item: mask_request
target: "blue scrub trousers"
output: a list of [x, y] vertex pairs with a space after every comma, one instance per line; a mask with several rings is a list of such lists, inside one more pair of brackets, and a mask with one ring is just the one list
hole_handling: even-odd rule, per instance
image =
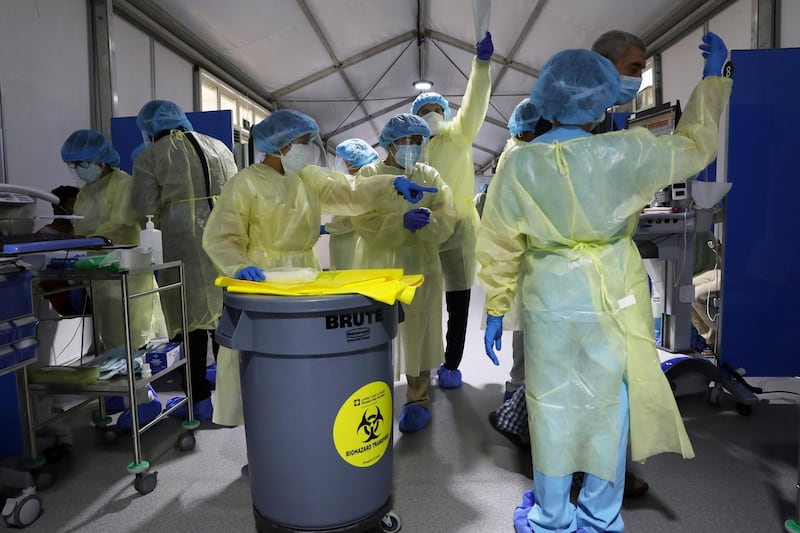
[[617, 464], [614, 483], [587, 474], [584, 478], [584, 483], [577, 500], [577, 507], [570, 502], [570, 494], [573, 476], [549, 477], [534, 469], [534, 481], [535, 503], [528, 515], [528, 523], [534, 533], [573, 533], [581, 527], [588, 533], [615, 533], [622, 532], [624, 528], [621, 512], [625, 481], [627, 446], [629, 430], [629, 405], [627, 385], [623, 380], [620, 397], [621, 436], [617, 456]]

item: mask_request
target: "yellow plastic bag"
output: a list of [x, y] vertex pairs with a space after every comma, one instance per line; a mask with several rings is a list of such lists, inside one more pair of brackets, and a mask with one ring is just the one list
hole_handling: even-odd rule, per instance
[[403, 269], [361, 269], [357, 270], [325, 271], [320, 273], [315, 280], [307, 283], [253, 282], [221, 276], [216, 279], [216, 286], [225, 287], [230, 293], [253, 294], [266, 294], [288, 296], [300, 296], [346, 294], [358, 293], [383, 303], [392, 304], [397, 300], [408, 305], [412, 301], [416, 290], [424, 281], [424, 275], [403, 275]]

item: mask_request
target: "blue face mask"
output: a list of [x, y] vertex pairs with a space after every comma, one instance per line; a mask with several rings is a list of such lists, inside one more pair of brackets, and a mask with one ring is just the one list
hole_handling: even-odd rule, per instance
[[75, 172], [80, 179], [87, 183], [91, 183], [95, 181], [99, 178], [102, 171], [101, 167], [95, 164], [90, 164], [87, 168], [83, 168], [79, 166], [75, 168]]
[[642, 78], [638, 78], [629, 76], [621, 75], [620, 78], [620, 92], [614, 105], [623, 105], [629, 103], [636, 97], [642, 82]]
[[396, 147], [395, 161], [405, 169], [405, 170], [410, 171], [419, 160], [421, 156], [422, 147], [419, 145], [415, 145], [395, 145]]

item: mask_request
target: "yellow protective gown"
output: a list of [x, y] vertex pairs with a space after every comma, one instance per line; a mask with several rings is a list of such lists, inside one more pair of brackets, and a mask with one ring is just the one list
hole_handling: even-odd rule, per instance
[[[426, 282], [417, 290], [413, 303], [404, 306], [405, 320], [399, 326], [395, 369], [396, 379], [402, 374], [419, 377], [421, 371], [437, 367], [443, 361], [442, 316], [442, 269], [438, 256], [439, 245], [451, 236], [457, 217], [451, 191], [433, 167], [418, 162], [411, 173], [406, 173], [408, 178], [421, 185], [439, 188], [439, 193], [425, 195], [418, 204], [410, 205], [397, 195], [388, 197], [389, 202], [366, 214], [351, 219], [353, 227], [360, 237], [356, 249], [354, 264], [356, 268], [402, 268], [406, 274], [423, 274]], [[403, 214], [411, 208], [425, 207], [431, 210], [430, 223], [413, 234], [403, 227]], [[360, 175], [369, 180], [368, 176], [401, 172], [398, 168], [381, 163], [373, 163], [361, 168]]]
[[549, 476], [564, 476], [579, 470], [613, 481], [620, 430], [619, 399], [621, 380], [627, 380], [630, 403], [630, 440], [633, 460], [640, 461], [661, 452], [676, 452], [692, 458], [693, 452], [672, 393], [662, 371], [655, 347], [647, 278], [640, 255], [632, 239], [641, 209], [655, 192], [669, 184], [684, 181], [707, 166], [716, 154], [719, 118], [730, 94], [731, 80], [709, 76], [696, 87], [674, 135], [658, 137], [641, 128], [548, 144], [540, 143], [512, 147], [502, 158], [488, 195], [477, 244], [478, 258], [482, 267], [479, 278], [486, 290], [486, 311], [495, 316], [506, 314], [514, 294], [520, 271], [525, 271], [522, 283], [526, 361], [526, 387], [534, 468]]
[[428, 164], [437, 170], [444, 181], [450, 187], [456, 207], [458, 219], [452, 236], [440, 246], [442, 267], [446, 292], [470, 289], [474, 282], [476, 265], [475, 254], [475, 244], [478, 215], [473, 202], [475, 173], [472, 154], [472, 144], [486, 116], [491, 92], [490, 61], [482, 61], [475, 58], [461, 106], [455, 117], [447, 123], [441, 133], [431, 138], [427, 146]]
[[[80, 190], [75, 201], [74, 212], [84, 218], [73, 221], [76, 235], [101, 235], [108, 238], [115, 244], [139, 244], [139, 233], [141, 228], [130, 206], [132, 177], [120, 169], [114, 169], [111, 173], [83, 186]], [[96, 332], [101, 344], [99, 351], [125, 345], [125, 327], [122, 307], [120, 281], [96, 281], [94, 285], [93, 315]], [[135, 349], [144, 345], [154, 337], [162, 337], [167, 333], [158, 295], [151, 295], [130, 300], [130, 326], [132, 347]], [[151, 275], [128, 276], [129, 294], [155, 288], [155, 278]]]
[[353, 268], [353, 261], [355, 249], [358, 239], [358, 235], [353, 231], [352, 224], [349, 217], [337, 216], [325, 225], [329, 234], [329, 250], [331, 270], [344, 270]]
[[[199, 157], [183, 132], [174, 129], [169, 135], [162, 138], [144, 150], [135, 160], [133, 171], [134, 185], [132, 198], [135, 211], [142, 221], [147, 214], [155, 214], [155, 224], [162, 232], [164, 262], [182, 260], [184, 264], [186, 311], [189, 331], [215, 328], [222, 309], [222, 290], [214, 285], [218, 272], [202, 248], [202, 237], [210, 212], [205, 182]], [[204, 153], [208, 164], [211, 197], [219, 195], [223, 184], [237, 172], [232, 153], [221, 141], [192, 131]], [[162, 297], [170, 338], [181, 331], [178, 290], [164, 291]], [[162, 284], [177, 282], [177, 273], [170, 269], [160, 273], [159, 280]]]
[[[320, 262], [313, 248], [319, 237], [319, 229], [322, 213], [345, 215], [361, 214], [372, 208], [381, 197], [399, 198], [392, 184], [398, 174], [360, 181], [346, 174], [312, 166], [305, 167], [300, 174], [283, 175], [266, 165], [257, 163], [241, 171], [226, 184], [209, 219], [203, 238], [203, 247], [219, 271], [231, 278], [245, 266], [256, 266], [264, 270], [292, 267], [320, 269]], [[238, 352], [221, 346], [217, 359], [217, 376], [215, 406], [213, 420], [217, 424], [233, 426], [243, 424]]]

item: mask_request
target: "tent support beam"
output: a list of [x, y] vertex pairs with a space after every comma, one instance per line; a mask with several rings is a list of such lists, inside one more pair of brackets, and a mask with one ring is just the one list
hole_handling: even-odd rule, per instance
[[327, 67], [309, 75], [304, 78], [277, 90], [273, 93], [276, 98], [281, 98], [292, 92], [311, 84], [339, 71], [379, 54], [396, 46], [406, 43], [415, 38], [415, 32], [409, 31], [352, 56], [335, 65]]

